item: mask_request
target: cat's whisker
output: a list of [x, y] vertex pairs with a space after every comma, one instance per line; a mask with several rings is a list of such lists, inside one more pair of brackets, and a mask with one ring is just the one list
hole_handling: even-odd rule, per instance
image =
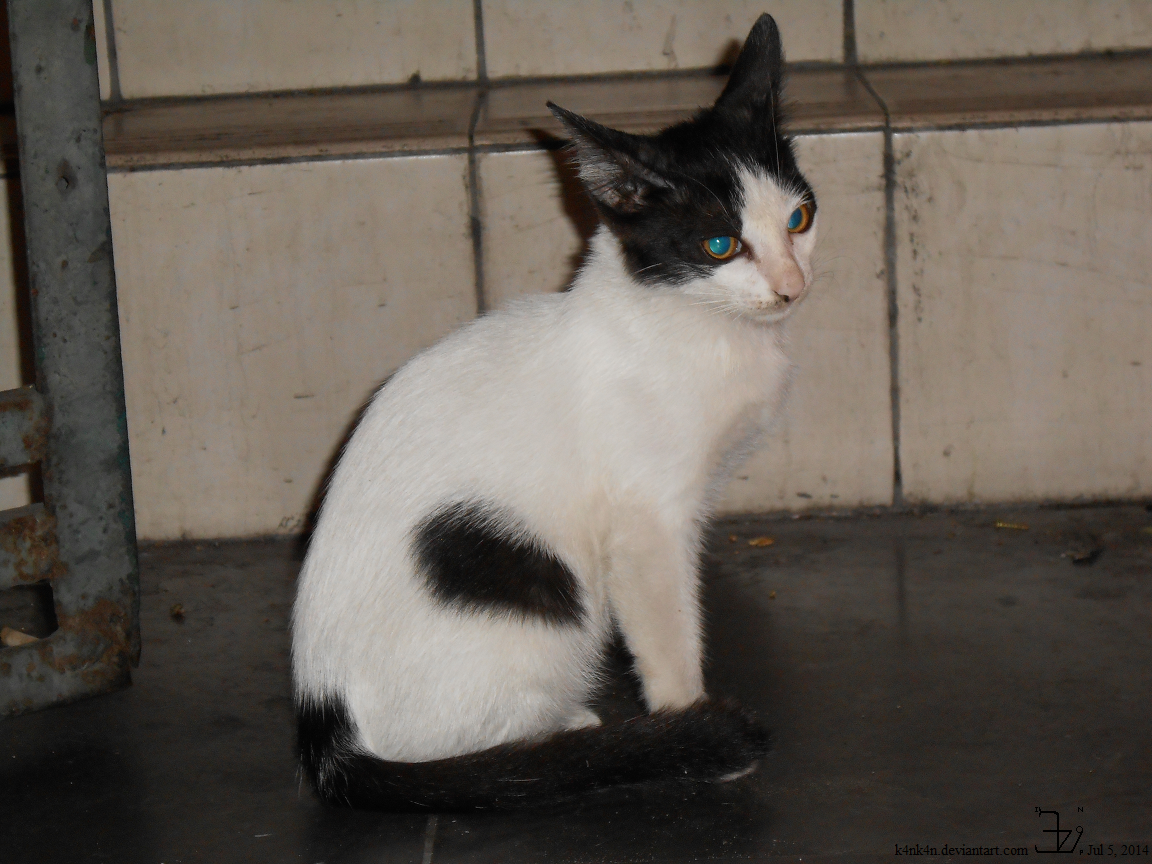
[[704, 309], [711, 314], [717, 314], [730, 309], [730, 305], [720, 300], [701, 302], [695, 305]]
[[776, 95], [774, 91], [771, 94], [772, 105], [770, 113], [776, 157], [776, 167], [779, 172], [781, 165], [780, 158], [779, 145], [780, 137], [776, 125], [776, 119], [778, 111], [776, 103]]

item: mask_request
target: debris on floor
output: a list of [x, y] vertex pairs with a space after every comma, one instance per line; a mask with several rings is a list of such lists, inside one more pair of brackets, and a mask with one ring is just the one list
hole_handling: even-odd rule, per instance
[[0, 631], [0, 642], [5, 647], [18, 647], [39, 641], [40, 640], [36, 637], [10, 627], [5, 626]]
[[1061, 553], [1062, 557], [1068, 558], [1074, 565], [1085, 566], [1093, 564], [1096, 562], [1104, 551], [1104, 546], [1101, 544], [1074, 548]]

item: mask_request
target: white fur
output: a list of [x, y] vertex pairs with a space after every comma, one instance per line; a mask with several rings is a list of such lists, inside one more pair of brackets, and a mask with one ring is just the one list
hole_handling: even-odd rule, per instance
[[[718, 267], [711, 276], [674, 289], [639, 286], [627, 273], [616, 238], [603, 228], [593, 238], [588, 262], [569, 293], [535, 297], [482, 317], [411, 361], [377, 394], [336, 469], [302, 573], [293, 617], [295, 685], [303, 697], [337, 694], [345, 698], [365, 748], [385, 759], [422, 762], [597, 721], [584, 704], [594, 686], [603, 646], [615, 617], [634, 655], [649, 708], [685, 706], [703, 695], [697, 566], [702, 526], [731, 471], [777, 409], [790, 374], [780, 323], [811, 282], [810, 257], [815, 231], [793, 236], [783, 228], [798, 198], [769, 179], [745, 171], [744, 242], [749, 253]], [[509, 509], [569, 565], [582, 588], [588, 613], [583, 626], [558, 626], [455, 611], [434, 603], [412, 566], [412, 529], [442, 504], [479, 499]], [[777, 291], [793, 291], [793, 302], [784, 304]]]

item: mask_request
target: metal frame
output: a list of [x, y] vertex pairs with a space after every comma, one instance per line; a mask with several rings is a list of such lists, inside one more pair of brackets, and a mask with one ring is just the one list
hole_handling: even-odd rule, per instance
[[127, 686], [139, 655], [139, 584], [118, 321], [91, 0], [8, 0], [35, 352], [37, 386], [0, 393], [0, 468], [41, 461], [45, 503], [0, 513], [0, 588], [46, 580], [52, 587], [58, 628], [51, 636], [28, 645], [0, 650], [0, 714], [15, 714]]

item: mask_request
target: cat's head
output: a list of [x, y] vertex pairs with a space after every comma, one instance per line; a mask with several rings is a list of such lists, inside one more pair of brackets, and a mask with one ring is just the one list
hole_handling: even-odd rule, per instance
[[763, 322], [781, 319], [806, 292], [812, 280], [811, 258], [816, 234], [816, 203], [813, 191], [797, 167], [790, 140], [781, 129], [780, 95], [784, 62], [779, 32], [773, 18], [765, 13], [754, 25], [716, 103], [690, 120], [672, 126], [655, 135], [634, 135], [614, 130], [549, 103], [549, 107], [572, 136], [581, 178], [606, 224], [620, 241], [628, 269], [636, 280], [651, 287], [670, 286], [734, 314]]

